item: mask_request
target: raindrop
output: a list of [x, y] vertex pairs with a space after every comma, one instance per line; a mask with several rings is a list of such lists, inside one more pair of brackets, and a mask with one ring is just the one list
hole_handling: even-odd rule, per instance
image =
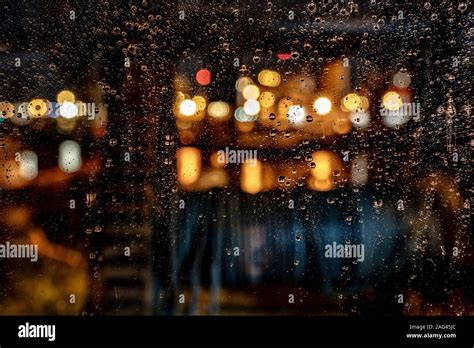
[[377, 201], [376, 199], [373, 203], [373, 207], [379, 209], [377, 208], [381, 208], [383, 205], [383, 200], [379, 199]]

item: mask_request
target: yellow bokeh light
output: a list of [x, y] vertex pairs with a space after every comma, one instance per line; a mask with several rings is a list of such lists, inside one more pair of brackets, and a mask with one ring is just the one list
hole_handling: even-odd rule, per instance
[[195, 101], [194, 100], [186, 99], [179, 104], [179, 110], [182, 115], [187, 116], [191, 116], [195, 114], [197, 110], [197, 106]]
[[228, 103], [220, 101], [216, 102], [211, 102], [208, 106], [207, 110], [210, 117], [219, 118], [225, 118], [229, 116], [230, 112], [230, 107]]
[[333, 152], [325, 150], [322, 150], [312, 153], [312, 160], [315, 164], [315, 167], [311, 169], [311, 177], [309, 181], [310, 188], [319, 191], [327, 191], [333, 189], [336, 185], [337, 181], [339, 181], [343, 172], [343, 163], [339, 156]]
[[275, 71], [269, 70], [262, 70], [259, 74], [258, 76], [258, 80], [261, 85], [269, 87], [276, 87], [280, 84], [281, 80], [281, 77], [279, 73]]
[[315, 101], [313, 105], [314, 110], [320, 115], [324, 115], [329, 113], [330, 112], [332, 107], [331, 102], [328, 98], [324, 97], [321, 97], [316, 100]]
[[262, 92], [259, 98], [260, 105], [266, 108], [268, 108], [274, 105], [276, 97], [275, 96], [272, 92], [267, 91], [263, 91], [265, 92]]
[[362, 103], [361, 99], [357, 94], [353, 93], [349, 93], [344, 97], [342, 101], [342, 106], [343, 104], [344, 108], [350, 111], [356, 111], [361, 108]]
[[57, 94], [57, 102], [61, 104], [65, 102], [69, 102], [74, 103], [75, 101], [75, 97], [74, 93], [68, 90], [63, 90]]
[[47, 114], [48, 108], [48, 101], [47, 101], [43, 99], [32, 99], [28, 105], [27, 109], [29, 114], [33, 117], [38, 118], [43, 116]]
[[15, 109], [14, 105], [7, 101], [3, 101], [1, 102], [0, 103], [0, 117], [5, 118], [9, 118], [13, 117], [14, 113], [15, 113]]
[[248, 99], [253, 99], [255, 100], [259, 98], [260, 94], [260, 89], [255, 85], [248, 85], [242, 90], [242, 94], [245, 99], [250, 100]]
[[397, 92], [391, 91], [386, 93], [383, 97], [383, 106], [388, 110], [392, 111], [397, 110], [402, 106], [403, 102], [401, 97]]
[[178, 150], [176, 154], [177, 160], [177, 174], [179, 183], [184, 186], [188, 186], [194, 183], [199, 179], [201, 172], [201, 160], [202, 162], [201, 152], [199, 149], [192, 147], [183, 147]]
[[195, 102], [197, 111], [203, 111], [206, 109], [207, 103], [206, 99], [204, 97], [200, 96], [195, 96], [191, 99]]
[[262, 166], [261, 162], [257, 160], [255, 163], [242, 163], [241, 182], [241, 187], [243, 191], [251, 194], [255, 194], [261, 191], [263, 186], [262, 177]]
[[332, 158], [332, 153], [327, 151], [316, 151], [312, 156], [315, 167], [311, 169], [311, 174], [318, 180], [325, 180], [330, 178], [332, 173], [332, 168], [331, 164]]

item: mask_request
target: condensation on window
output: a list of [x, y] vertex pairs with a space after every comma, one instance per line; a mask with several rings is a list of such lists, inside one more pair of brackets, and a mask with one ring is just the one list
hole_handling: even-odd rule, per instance
[[47, 2], [1, 2], [0, 40], [0, 314], [125, 315], [163, 314], [178, 315], [363, 315], [382, 312], [388, 315], [474, 315], [471, 202], [471, 111], [470, 2], [419, 1], [405, 3], [386, 0], [263, 1], [187, 0], [166, 2], [140, 1], [79, 2], [54, 0]]

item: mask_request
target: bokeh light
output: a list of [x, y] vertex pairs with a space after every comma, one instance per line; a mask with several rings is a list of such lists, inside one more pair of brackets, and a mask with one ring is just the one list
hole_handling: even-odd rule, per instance
[[74, 93], [68, 90], [64, 90], [58, 93], [56, 98], [57, 102], [61, 104], [65, 102], [75, 103], [75, 97]]
[[411, 83], [411, 78], [409, 74], [407, 72], [399, 71], [393, 77], [393, 83], [395, 87], [402, 89], [409, 87]]
[[396, 92], [392, 91], [388, 91], [390, 92], [385, 93], [382, 100], [383, 100], [383, 106], [388, 110], [392, 111], [400, 109], [403, 103], [401, 96]]
[[281, 77], [279, 73], [275, 71], [269, 70], [262, 70], [258, 75], [258, 82], [263, 86], [272, 87], [276, 87], [280, 84], [281, 80]]
[[73, 173], [79, 170], [81, 166], [82, 162], [81, 155], [81, 149], [79, 144], [75, 141], [70, 140], [66, 140], [60, 144], [59, 149], [59, 154], [58, 163], [59, 167], [63, 172], [68, 173]]
[[335, 186], [337, 181], [341, 178], [343, 167], [342, 161], [338, 155], [328, 150], [320, 150], [312, 153], [312, 162], [316, 165], [311, 168], [311, 172], [310, 187], [315, 190], [320, 191], [327, 191], [333, 189]]
[[288, 116], [289, 123], [295, 125], [299, 125], [305, 122], [306, 118], [305, 117], [305, 111], [302, 105], [293, 105], [289, 107], [287, 116]]
[[253, 84], [253, 80], [251, 78], [247, 77], [241, 77], [236, 81], [235, 86], [236, 90], [241, 93], [242, 93], [244, 88], [249, 85]]
[[263, 183], [262, 176], [262, 163], [258, 160], [254, 163], [243, 163], [241, 167], [241, 187], [242, 191], [252, 194], [256, 194], [262, 190]]
[[16, 113], [15, 117], [11, 117], [10, 120], [13, 124], [20, 126], [24, 126], [29, 124], [33, 121], [31, 117], [28, 113], [28, 103], [24, 102], [25, 103], [16, 103], [15, 105]]
[[329, 179], [332, 174], [332, 168], [331, 163], [334, 156], [331, 152], [322, 150], [323, 151], [317, 151], [313, 153], [312, 157], [314, 164], [315, 162], [315, 167], [311, 169], [311, 174], [318, 180], [322, 180]]
[[247, 115], [252, 116], [256, 115], [259, 113], [260, 109], [260, 105], [258, 101], [253, 99], [250, 99], [246, 101], [244, 105], [244, 110]]
[[14, 105], [7, 101], [4, 101], [0, 102], [0, 117], [5, 118], [5, 119], [13, 117], [15, 112], [15, 108]]
[[199, 96], [194, 96], [192, 99], [196, 106], [196, 111], [199, 112], [204, 111], [206, 110], [207, 102], [205, 98], [201, 96], [197, 95]]
[[30, 102], [27, 109], [30, 116], [35, 118], [39, 118], [47, 114], [48, 110], [48, 101], [43, 99], [34, 99], [30, 101]]
[[22, 152], [20, 156], [19, 167], [19, 176], [26, 180], [31, 180], [35, 178], [38, 174], [38, 157], [35, 152], [28, 150]]
[[197, 72], [195, 78], [199, 85], [205, 86], [209, 85], [211, 81], [211, 73], [209, 70], [205, 69], [202, 69]]
[[360, 109], [362, 104], [361, 98], [356, 94], [354, 93], [349, 93], [344, 98], [343, 97], [342, 104], [346, 110], [354, 112]]
[[202, 158], [200, 150], [194, 147], [183, 147], [178, 150], [176, 154], [177, 162], [177, 171], [178, 181], [181, 185], [186, 186], [192, 185], [194, 183], [199, 179], [201, 172]]
[[187, 116], [191, 116], [195, 114], [197, 110], [196, 102], [190, 99], [184, 99], [179, 105], [179, 110], [182, 115]]
[[221, 119], [226, 118], [230, 115], [230, 110], [231, 112], [230, 106], [228, 103], [220, 101], [215, 101], [217, 102], [211, 102], [208, 106], [207, 110], [210, 117]]
[[265, 91], [261, 93], [259, 99], [258, 99], [261, 105], [262, 106], [266, 108], [272, 107], [274, 105], [276, 98], [273, 92]]
[[74, 103], [70, 102], [63, 102], [65, 103], [61, 104], [59, 111], [61, 116], [67, 119], [70, 119], [76, 117], [78, 114], [78, 109], [76, 105]]
[[316, 99], [313, 105], [313, 107], [317, 114], [321, 115], [325, 115], [329, 113], [330, 112], [332, 107], [331, 102], [328, 98], [324, 97], [319, 97], [321, 98]]
[[349, 117], [354, 127], [360, 128], [362, 129], [367, 128], [370, 122], [370, 115], [368, 111], [360, 111], [356, 112], [352, 112]]
[[248, 85], [244, 87], [242, 93], [243, 97], [248, 100], [251, 99], [255, 100], [259, 98], [260, 94], [260, 89], [255, 85]]

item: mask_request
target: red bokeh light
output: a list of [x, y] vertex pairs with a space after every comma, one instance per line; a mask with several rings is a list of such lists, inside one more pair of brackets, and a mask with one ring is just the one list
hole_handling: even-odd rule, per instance
[[278, 59], [283, 60], [283, 61], [287, 60], [291, 58], [291, 54], [289, 53], [278, 53], [277, 55]]
[[209, 84], [211, 81], [211, 73], [209, 70], [205, 69], [200, 69], [196, 74], [196, 80], [199, 84], [204, 86]]

